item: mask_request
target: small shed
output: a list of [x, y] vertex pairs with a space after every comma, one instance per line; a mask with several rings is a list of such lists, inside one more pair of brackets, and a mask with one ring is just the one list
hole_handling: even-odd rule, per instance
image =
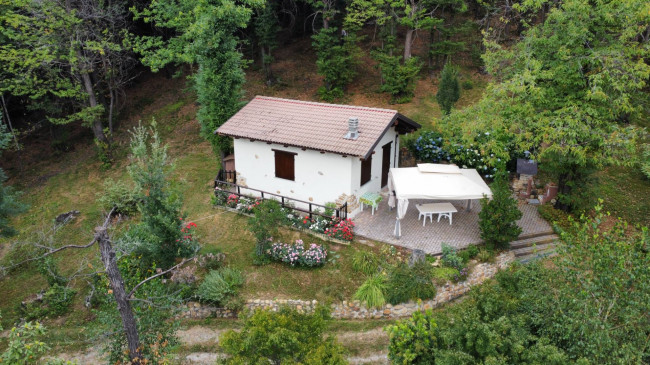
[[367, 192], [378, 192], [388, 184], [388, 171], [398, 165], [399, 135], [416, 131], [421, 126], [395, 110], [357, 106], [332, 104], [257, 96], [246, 105], [214, 133], [234, 138], [234, 158], [238, 184], [299, 200], [323, 205], [329, 202], [348, 203], [348, 212], [354, 216], [358, 207], [358, 198]]

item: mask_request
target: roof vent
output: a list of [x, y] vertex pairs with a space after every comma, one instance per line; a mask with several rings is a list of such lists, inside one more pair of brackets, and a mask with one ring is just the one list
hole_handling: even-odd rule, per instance
[[358, 139], [359, 135], [358, 124], [359, 126], [359, 121], [358, 117], [350, 117], [348, 121], [348, 126], [349, 128], [347, 133], [344, 138], [354, 140]]

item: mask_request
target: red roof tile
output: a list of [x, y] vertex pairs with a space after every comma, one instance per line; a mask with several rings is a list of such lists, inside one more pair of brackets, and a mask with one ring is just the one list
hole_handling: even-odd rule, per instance
[[[379, 140], [396, 119], [400, 120], [401, 127], [407, 124], [410, 131], [421, 127], [417, 124], [394, 110], [293, 100], [261, 96], [257, 96], [220, 127], [216, 132], [223, 135], [257, 140], [306, 148], [365, 158], [370, 154]], [[351, 116], [359, 118], [359, 138], [355, 140], [344, 139], [348, 129], [348, 120]]]

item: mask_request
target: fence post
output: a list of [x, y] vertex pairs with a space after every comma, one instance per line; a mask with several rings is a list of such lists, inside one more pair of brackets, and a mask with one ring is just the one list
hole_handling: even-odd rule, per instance
[[285, 200], [284, 196], [281, 196], [281, 206], [284, 207], [285, 207]]
[[261, 191], [261, 197], [263, 201], [264, 199], [264, 193], [265, 192]]
[[309, 203], [309, 216], [311, 220], [313, 216], [312, 209], [312, 203]]
[[237, 191], [239, 196], [241, 196], [240, 186], [237, 186]]

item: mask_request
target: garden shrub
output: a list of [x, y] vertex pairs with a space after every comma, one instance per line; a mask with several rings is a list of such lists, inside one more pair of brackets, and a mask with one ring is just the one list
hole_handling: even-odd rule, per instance
[[474, 86], [472, 81], [470, 80], [464, 80], [461, 85], [463, 89], [468, 90], [474, 89], [473, 88]]
[[377, 257], [373, 252], [364, 250], [357, 250], [352, 254], [351, 261], [352, 267], [355, 271], [363, 273], [367, 275], [371, 275], [377, 273], [379, 266], [379, 261]]
[[543, 204], [538, 207], [538, 211], [542, 217], [547, 221], [552, 224], [553, 228], [556, 233], [560, 233], [567, 230], [571, 228], [573, 223], [568, 213], [559, 209], [554, 208], [551, 204]]
[[513, 197], [505, 174], [499, 174], [496, 179], [491, 185], [491, 189], [493, 195], [491, 200], [485, 198], [481, 200], [481, 210], [479, 213], [479, 223], [481, 239], [485, 241], [485, 244], [488, 249], [505, 249], [509, 248], [509, 243], [517, 239], [522, 230], [515, 222], [522, 217], [522, 213], [518, 208], [517, 200]]
[[328, 236], [336, 239], [348, 241], [352, 241], [354, 238], [354, 223], [350, 218], [346, 219], [334, 218], [330, 227], [326, 228], [324, 233]]
[[423, 63], [416, 57], [412, 57], [404, 62], [398, 52], [391, 54], [389, 50], [392, 46], [390, 40], [382, 51], [373, 51], [372, 55], [378, 62], [383, 83], [379, 89], [391, 95], [391, 102], [399, 104], [409, 102], [414, 95], [416, 84]]
[[445, 266], [454, 268], [460, 271], [465, 268], [465, 264], [462, 258], [458, 255], [455, 247], [448, 245], [443, 243], [441, 247], [442, 251], [441, 259], [441, 263]]
[[459, 257], [463, 260], [463, 263], [467, 264], [469, 261], [477, 256], [479, 252], [479, 248], [475, 245], [471, 245], [466, 248], [462, 250], [461, 250], [457, 253]]
[[[6, 347], [0, 354], [0, 364], [23, 365], [29, 365], [37, 363], [47, 365], [74, 365], [75, 363], [56, 358], [52, 358], [42, 361], [37, 361], [51, 349], [42, 339], [46, 336], [46, 329], [40, 322], [27, 322], [12, 328], [8, 333], [8, 342]], [[3, 329], [0, 325], [0, 331]]]
[[258, 309], [249, 316], [244, 317], [242, 330], [238, 331], [231, 330], [223, 334], [220, 340], [220, 345], [223, 351], [229, 357], [222, 361], [227, 364], [329, 364], [333, 365], [344, 364], [342, 357], [345, 353], [343, 348], [331, 338], [325, 338], [323, 334], [326, 328], [327, 308], [317, 307], [313, 314], [303, 314], [293, 309], [284, 307], [276, 312]]
[[119, 180], [115, 181], [110, 178], [104, 181], [104, 186], [103, 191], [98, 198], [98, 202], [103, 209], [107, 212], [113, 210], [114, 214], [120, 214], [128, 216], [134, 216], [138, 211], [138, 204], [142, 198], [142, 192], [137, 188]]
[[410, 267], [405, 263], [400, 263], [390, 269], [386, 287], [386, 300], [392, 304], [396, 304], [419, 299], [425, 300], [435, 297], [436, 292], [436, 288], [433, 282], [433, 274], [430, 264], [426, 262], [419, 262]]
[[496, 256], [495, 252], [493, 250], [483, 249], [483, 248], [479, 250], [479, 252], [476, 257], [479, 262], [488, 262], [492, 263], [495, 262]]
[[[475, 168], [479, 174], [486, 178], [493, 178], [499, 172], [505, 170], [507, 160], [486, 152], [486, 146], [491, 146], [495, 144], [494, 138], [490, 132], [481, 133], [477, 133], [472, 143], [467, 144], [446, 140], [442, 134], [437, 131], [422, 131], [412, 143], [406, 144], [410, 151], [417, 160], [426, 163], [431, 163], [450, 162], [462, 168]], [[509, 156], [506, 149], [504, 156]]]
[[446, 282], [454, 280], [455, 276], [459, 274], [459, 270], [452, 267], [437, 267], [433, 269], [433, 278], [434, 282], [438, 285], [444, 285]]
[[354, 299], [358, 300], [364, 303], [366, 303], [367, 307], [373, 307], [377, 308], [382, 307], [386, 301], [384, 294], [385, 289], [386, 291], [386, 276], [382, 273], [375, 273], [366, 279], [366, 280], [358, 289], [354, 295]]
[[650, 179], [650, 143], [646, 143], [643, 145], [642, 158], [641, 156], [640, 168], [643, 174], [649, 179]]
[[210, 271], [199, 286], [197, 292], [197, 296], [203, 301], [211, 303], [223, 305], [228, 298], [236, 296], [240, 287], [244, 284], [244, 278], [241, 271], [226, 267], [219, 270]]
[[70, 307], [74, 298], [76, 291], [67, 287], [54, 284], [44, 293], [41, 300], [36, 300], [23, 305], [21, 304], [18, 311], [21, 317], [28, 321], [46, 318], [54, 318], [68, 313]]
[[327, 250], [321, 245], [311, 244], [306, 249], [303, 240], [296, 240], [295, 244], [273, 243], [269, 249], [267, 250], [268, 254], [273, 260], [286, 263], [292, 266], [317, 267], [325, 264], [327, 257]]
[[249, 218], [249, 229], [254, 234], [256, 241], [256, 247], [255, 252], [256, 262], [263, 263], [268, 244], [272, 237], [277, 236], [279, 227], [285, 220], [285, 214], [279, 202], [272, 200], [263, 200], [254, 212], [254, 217]]

